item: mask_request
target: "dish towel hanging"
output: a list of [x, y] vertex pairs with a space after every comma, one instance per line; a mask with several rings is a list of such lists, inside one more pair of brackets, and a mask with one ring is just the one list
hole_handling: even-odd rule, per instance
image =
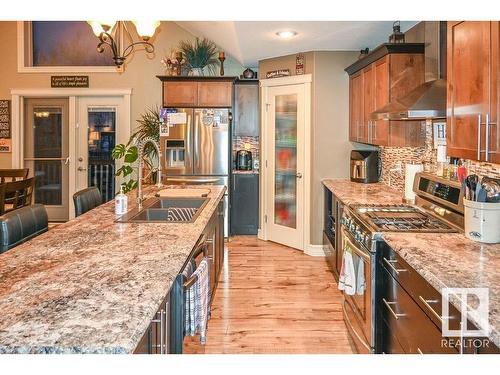
[[207, 321], [209, 317], [210, 287], [209, 262], [208, 258], [204, 257], [193, 274], [192, 276], [197, 278], [193, 285], [185, 291], [185, 336], [193, 336], [199, 333], [200, 335], [200, 343], [205, 345]]
[[364, 268], [365, 266], [363, 260], [359, 258], [356, 277], [356, 293], [359, 295], [363, 295], [366, 289], [366, 281], [364, 273]]
[[344, 249], [342, 261], [342, 265], [339, 278], [338, 289], [344, 291], [348, 295], [354, 295], [356, 292], [356, 276], [353, 259], [351, 251], [347, 248], [348, 249]]

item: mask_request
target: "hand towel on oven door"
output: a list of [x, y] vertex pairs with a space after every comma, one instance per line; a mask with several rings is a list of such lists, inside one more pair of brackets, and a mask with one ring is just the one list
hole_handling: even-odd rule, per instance
[[364, 265], [363, 261], [358, 257], [356, 262], [352, 256], [352, 252], [346, 243], [346, 248], [343, 253], [342, 264], [339, 279], [338, 289], [344, 291], [348, 295], [355, 295], [353, 294], [363, 295], [366, 289], [366, 281], [364, 275]]

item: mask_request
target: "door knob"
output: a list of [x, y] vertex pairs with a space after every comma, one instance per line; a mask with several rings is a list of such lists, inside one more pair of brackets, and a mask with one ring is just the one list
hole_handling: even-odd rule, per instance
[[302, 174], [301, 173], [297, 173], [296, 176], [298, 178], [302, 178]]
[[80, 167], [77, 168], [78, 171], [86, 171], [86, 168], [84, 168], [80, 166]]

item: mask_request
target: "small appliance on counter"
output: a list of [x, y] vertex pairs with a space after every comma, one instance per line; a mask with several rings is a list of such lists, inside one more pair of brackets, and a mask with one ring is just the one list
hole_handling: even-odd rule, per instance
[[238, 150], [236, 154], [236, 169], [239, 170], [252, 170], [253, 166], [252, 154], [250, 151], [246, 150]]
[[382, 166], [378, 151], [374, 151], [352, 150], [350, 160], [350, 179], [352, 182], [367, 183], [373, 183], [378, 182], [381, 175], [381, 170]]

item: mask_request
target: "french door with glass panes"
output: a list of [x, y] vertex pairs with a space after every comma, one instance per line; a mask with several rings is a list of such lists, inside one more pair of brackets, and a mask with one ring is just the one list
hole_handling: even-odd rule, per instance
[[69, 199], [68, 179], [70, 162], [68, 141], [69, 121], [69, 98], [47, 98], [41, 99], [27, 98], [25, 101], [23, 159], [25, 168], [29, 168], [29, 177], [35, 176], [34, 203], [41, 203], [46, 207], [50, 221], [66, 221], [68, 217]]
[[299, 249], [304, 249], [304, 172], [305, 157], [304, 148], [305, 107], [305, 84], [300, 84], [267, 87], [266, 135], [267, 139], [266, 145], [267, 165], [265, 169], [265, 180], [266, 208], [265, 221], [267, 236], [269, 240], [284, 244]]
[[104, 202], [113, 199], [116, 191], [115, 175], [116, 165], [111, 155], [117, 141], [116, 135], [119, 121], [123, 121], [120, 113], [123, 106], [123, 97], [79, 97], [77, 101], [78, 111], [76, 151], [76, 191], [95, 185], [99, 189]]

